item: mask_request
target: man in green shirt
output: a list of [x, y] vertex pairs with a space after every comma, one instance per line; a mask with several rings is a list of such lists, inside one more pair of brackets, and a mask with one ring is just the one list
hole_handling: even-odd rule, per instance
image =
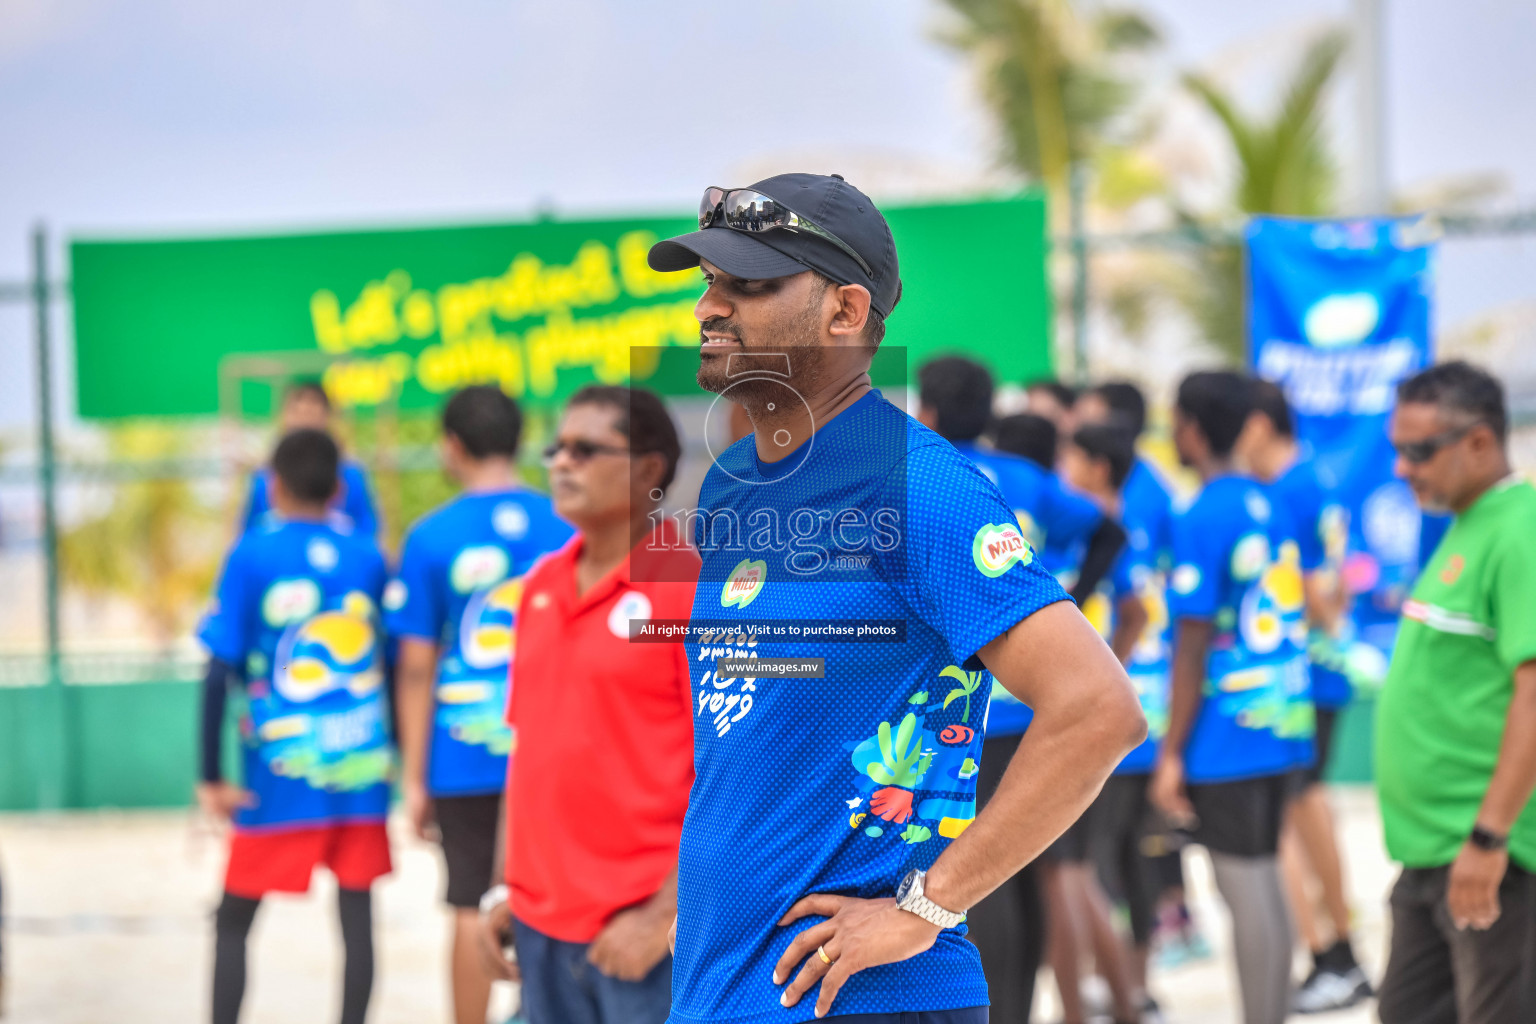
[[1380, 991], [1379, 1016], [1384, 1024], [1488, 1024], [1536, 1020], [1530, 992], [1536, 946], [1536, 748], [1536, 489], [1512, 473], [1506, 450], [1507, 419], [1502, 385], [1493, 377], [1463, 362], [1434, 366], [1401, 384], [1390, 430], [1398, 469], [1425, 510], [1454, 512], [1455, 518], [1405, 604], [1391, 667], [1378, 707], [1376, 763], [1386, 845], [1391, 856], [1405, 867], [1390, 897], [1393, 924], [1389, 963]]

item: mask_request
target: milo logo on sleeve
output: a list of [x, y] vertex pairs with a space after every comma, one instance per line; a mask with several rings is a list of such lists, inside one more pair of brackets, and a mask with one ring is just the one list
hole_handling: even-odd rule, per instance
[[736, 606], [743, 609], [756, 598], [766, 583], [767, 568], [765, 560], [754, 560], [745, 558], [735, 566], [727, 578], [723, 586], [720, 601], [722, 607]]
[[997, 577], [1008, 571], [1014, 564], [1028, 565], [1033, 559], [1033, 550], [1015, 524], [989, 524], [982, 526], [975, 535], [972, 554], [974, 563], [980, 572], [989, 577]]

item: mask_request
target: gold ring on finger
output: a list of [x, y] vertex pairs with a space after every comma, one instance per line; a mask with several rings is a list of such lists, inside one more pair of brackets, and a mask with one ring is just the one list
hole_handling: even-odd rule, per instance
[[817, 953], [822, 962], [830, 966], [834, 963], [833, 959], [829, 957], [824, 946], [818, 946]]

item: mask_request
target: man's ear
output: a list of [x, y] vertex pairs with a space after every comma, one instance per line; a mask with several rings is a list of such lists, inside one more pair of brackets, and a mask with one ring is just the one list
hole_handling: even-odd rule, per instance
[[861, 338], [869, 316], [871, 297], [867, 289], [859, 285], [842, 285], [828, 290], [834, 304], [832, 320], [829, 325], [829, 331], [835, 337], [857, 339]]

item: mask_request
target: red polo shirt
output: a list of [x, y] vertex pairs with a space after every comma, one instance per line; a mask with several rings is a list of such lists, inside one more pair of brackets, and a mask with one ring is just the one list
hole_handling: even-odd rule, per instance
[[629, 642], [629, 618], [689, 619], [700, 561], [666, 521], [662, 535], [677, 551], [643, 546], [584, 594], [576, 595], [575, 563], [583, 542], [580, 535], [533, 568], [525, 579], [519, 612], [508, 713], [517, 741], [508, 765], [507, 877], [513, 914], [525, 924], [557, 940], [591, 942], [615, 912], [651, 897], [676, 867], [679, 841], [693, 776], [693, 733], [689, 670], [683, 643]]

